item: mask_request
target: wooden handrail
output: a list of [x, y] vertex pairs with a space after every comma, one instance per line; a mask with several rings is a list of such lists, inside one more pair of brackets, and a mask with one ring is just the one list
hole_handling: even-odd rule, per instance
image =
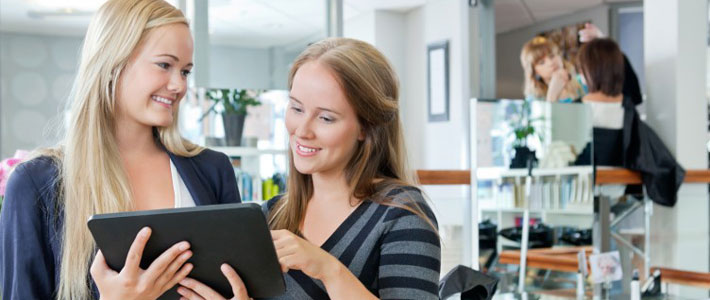
[[[466, 185], [470, 184], [470, 170], [417, 170], [417, 174], [420, 184], [425, 185]], [[618, 168], [601, 168], [597, 169], [596, 180], [596, 185], [613, 185], [636, 184], [642, 184], [640, 173], [628, 169]], [[684, 179], [684, 183], [710, 183], [710, 170], [702, 169], [697, 170], [687, 170], [686, 175]]]
[[466, 185], [470, 184], [470, 170], [417, 170], [417, 176], [420, 184], [425, 185]]
[[605, 185], [628, 184], [642, 184], [640, 173], [627, 169], [620, 168], [616, 168], [602, 169], [598, 168], [596, 171], [596, 185]]
[[[581, 250], [585, 251], [586, 256], [592, 255], [592, 247], [588, 246], [583, 247], [555, 248], [530, 249], [527, 255], [526, 263], [528, 267], [567, 272], [577, 272], [578, 268], [578, 262], [577, 253]], [[499, 263], [504, 264], [520, 264], [520, 251], [516, 250], [507, 250], [501, 252], [499, 256]]]
[[683, 285], [692, 286], [703, 288], [710, 289], [710, 273], [699, 272], [685, 271], [675, 269], [659, 267], [651, 267], [651, 274], [656, 270], [661, 270], [661, 281], [664, 282]]

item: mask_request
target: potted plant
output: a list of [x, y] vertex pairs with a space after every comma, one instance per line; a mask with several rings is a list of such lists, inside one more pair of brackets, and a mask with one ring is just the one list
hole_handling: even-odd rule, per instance
[[529, 101], [524, 101], [519, 111], [517, 105], [513, 104], [514, 110], [509, 123], [512, 130], [511, 132], [514, 136], [513, 146], [515, 154], [511, 161], [510, 168], [526, 168], [529, 160], [534, 164], [538, 161], [535, 155], [535, 150], [528, 147], [528, 137], [537, 136], [540, 140], [544, 139], [541, 135], [537, 133], [534, 124], [535, 122], [544, 120], [544, 117], [530, 118], [531, 110]]
[[258, 98], [261, 91], [244, 89], [210, 89], [206, 91], [206, 97], [215, 102], [202, 117], [211, 112], [216, 112], [216, 106], [221, 103], [222, 109], [221, 116], [222, 114], [225, 136], [225, 141], [227, 146], [240, 146], [248, 107], [262, 105]]

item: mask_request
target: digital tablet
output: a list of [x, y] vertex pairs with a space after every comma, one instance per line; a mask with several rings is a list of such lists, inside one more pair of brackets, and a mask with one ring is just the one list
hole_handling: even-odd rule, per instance
[[[244, 282], [250, 297], [259, 298], [279, 296], [285, 291], [285, 284], [267, 223], [259, 205], [252, 203], [239, 203], [170, 209], [92, 215], [87, 224], [99, 248], [105, 257], [108, 265], [113, 269], [119, 271], [123, 268], [128, 251], [139, 231], [146, 226], [153, 230], [145, 248], [140, 265], [144, 270], [161, 254], [179, 241], [189, 241], [193, 255], [188, 261], [194, 265], [189, 276], [209, 286], [227, 298], [233, 297], [231, 286], [220, 270], [222, 264], [227, 263], [235, 269]], [[162, 295], [159, 299], [180, 299], [176, 286]]]

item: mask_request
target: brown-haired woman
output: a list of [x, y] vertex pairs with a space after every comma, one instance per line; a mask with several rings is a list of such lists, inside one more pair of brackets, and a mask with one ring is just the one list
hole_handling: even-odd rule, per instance
[[[666, 206], [673, 206], [677, 199], [676, 193], [683, 180], [685, 172], [652, 129], [641, 120], [629, 95], [623, 95], [625, 71], [625, 58], [615, 41], [604, 38], [593, 40], [581, 47], [577, 58], [579, 70], [588, 86], [589, 93], [581, 99], [591, 107], [593, 124], [593, 146], [586, 147], [580, 157], [589, 157], [593, 147], [594, 165], [613, 166], [621, 166], [641, 173], [645, 190], [653, 201]], [[635, 192], [627, 188], [627, 193]]]
[[557, 102], [571, 102], [581, 98], [585, 93], [583, 86], [575, 72], [574, 67], [563, 59], [558, 46], [548, 38], [537, 36], [526, 43], [522, 48], [520, 58], [525, 75], [524, 92], [526, 100], [543, 100]]
[[623, 156], [619, 154], [623, 148], [623, 133], [625, 109], [622, 104], [623, 96], [622, 92], [624, 77], [624, 62], [623, 55], [614, 41], [609, 39], [595, 39], [581, 47], [578, 56], [578, 63], [580, 72], [590, 92], [581, 99], [591, 107], [594, 132], [594, 157], [596, 165], [617, 166], [623, 166]]
[[[373, 299], [377, 298], [400, 299], [437, 299], [437, 288], [440, 271], [440, 243], [436, 228], [436, 219], [421, 193], [409, 180], [405, 162], [404, 143], [398, 109], [398, 82], [392, 67], [383, 55], [371, 45], [354, 39], [330, 38], [309, 46], [295, 61], [289, 76], [290, 100], [285, 122], [290, 136], [290, 174], [287, 193], [264, 204], [278, 257], [284, 271], [287, 288], [283, 299]], [[222, 297], [208, 287], [191, 279], [185, 279], [179, 291], [184, 297], [191, 299], [218, 299]], [[225, 264], [222, 271], [232, 284], [237, 299], [246, 299], [248, 293], [235, 271]]]

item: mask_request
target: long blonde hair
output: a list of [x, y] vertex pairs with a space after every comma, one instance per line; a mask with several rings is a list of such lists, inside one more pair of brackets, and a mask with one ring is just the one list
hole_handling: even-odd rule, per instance
[[[310, 46], [300, 54], [291, 67], [288, 84], [291, 90], [294, 77], [299, 68], [308, 62], [316, 61], [330, 69], [339, 82], [350, 105], [354, 108], [365, 137], [364, 141], [358, 143], [356, 150], [345, 168], [346, 180], [355, 198], [403, 208], [417, 214], [434, 227], [416, 202], [401, 204], [392, 202], [386, 197], [371, 197], [399, 187], [414, 185], [407, 169], [404, 141], [399, 113], [399, 94], [398, 80], [394, 71], [387, 59], [374, 47], [362, 41], [344, 38], [328, 38]], [[269, 224], [272, 229], [286, 229], [301, 235], [300, 226], [305, 216], [306, 207], [314, 191], [311, 175], [299, 173], [295, 167], [293, 159], [293, 153], [289, 151], [289, 175], [287, 192], [270, 211]]]
[[[534, 66], [541, 60], [548, 56], [556, 55], [562, 57], [559, 47], [549, 39], [538, 35], [526, 43], [521, 50], [520, 59], [524, 72], [524, 95], [544, 99], [546, 98], [548, 86], [534, 71]], [[574, 77], [576, 74], [574, 66], [563, 59], [563, 66], [572, 77], [565, 86], [562, 93], [564, 95], [576, 95], [581, 98], [580, 91], [582, 87]]]
[[[40, 151], [54, 159], [60, 165], [58, 177], [59, 187], [58, 203], [63, 209], [64, 219], [60, 274], [60, 280], [57, 295], [57, 299], [90, 299], [88, 268], [95, 252], [95, 245], [85, 222], [94, 214], [133, 210], [131, 188], [121, 162], [115, 136], [116, 84], [132, 53], [151, 30], [164, 25], [179, 23], [188, 25], [187, 20], [179, 10], [163, 0], [109, 0], [99, 10], [90, 23], [83, 45], [80, 64], [70, 97], [70, 109], [68, 126], [62, 143], [57, 148]], [[183, 156], [193, 156], [199, 154], [203, 149], [183, 139], [178, 132], [177, 108], [172, 123], [169, 127], [155, 128], [159, 140], [168, 151]]]

